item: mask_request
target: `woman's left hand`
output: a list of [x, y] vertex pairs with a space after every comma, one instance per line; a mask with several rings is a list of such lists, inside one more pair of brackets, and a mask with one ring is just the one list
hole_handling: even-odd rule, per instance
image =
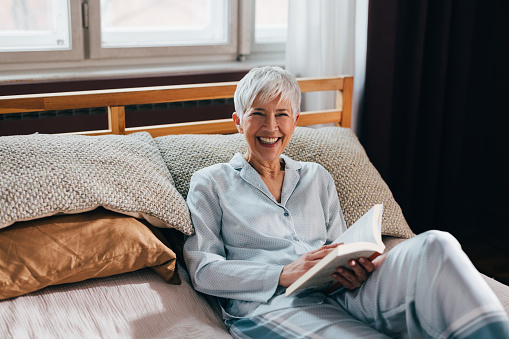
[[361, 286], [367, 279], [370, 273], [375, 269], [375, 265], [367, 258], [361, 258], [357, 260], [351, 260], [349, 263], [350, 269], [343, 267], [338, 267], [333, 275], [333, 276], [341, 285], [350, 290], [353, 290]]

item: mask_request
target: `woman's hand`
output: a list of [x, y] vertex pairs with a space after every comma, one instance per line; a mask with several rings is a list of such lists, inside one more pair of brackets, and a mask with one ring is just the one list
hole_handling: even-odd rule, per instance
[[342, 286], [350, 290], [353, 290], [361, 286], [367, 279], [370, 273], [375, 269], [375, 265], [367, 258], [361, 258], [357, 260], [351, 260], [349, 263], [350, 269], [343, 267], [338, 267], [333, 275], [333, 276], [340, 284], [335, 288]]
[[[285, 266], [282, 271], [279, 280], [279, 285], [286, 287], [290, 286], [295, 281], [334, 249], [339, 244], [333, 244], [329, 245], [325, 245], [316, 250], [305, 254], [295, 261]], [[369, 275], [375, 268], [374, 264], [367, 258], [361, 258], [358, 260], [351, 260], [349, 263], [350, 269], [342, 267], [337, 268], [336, 272], [332, 275], [339, 283], [334, 285], [334, 290], [342, 286], [350, 290], [353, 290], [361, 286], [364, 281], [366, 281]]]
[[279, 285], [285, 287], [289, 286], [301, 276], [305, 273], [336, 247], [339, 245], [337, 244], [332, 244], [330, 245], [325, 245], [315, 251], [309, 252], [305, 254], [295, 261], [285, 266], [282, 271], [279, 280]]

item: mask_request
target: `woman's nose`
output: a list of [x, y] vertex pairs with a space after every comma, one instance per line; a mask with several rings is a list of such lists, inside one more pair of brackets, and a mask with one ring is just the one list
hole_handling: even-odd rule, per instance
[[278, 125], [276, 117], [272, 114], [268, 114], [266, 118], [266, 126], [267, 130], [271, 131], [275, 131], [278, 130]]

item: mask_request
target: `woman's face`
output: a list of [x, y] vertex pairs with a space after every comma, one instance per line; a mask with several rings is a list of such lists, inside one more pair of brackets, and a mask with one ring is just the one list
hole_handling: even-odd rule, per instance
[[289, 141], [295, 129], [298, 118], [296, 119], [292, 110], [290, 102], [286, 100], [282, 100], [278, 97], [270, 102], [260, 102], [257, 98], [254, 102], [252, 108], [245, 112], [241, 123], [235, 113], [233, 117], [239, 131], [244, 135], [248, 145], [247, 158], [248, 162], [254, 161], [261, 162], [279, 162], [279, 157], [283, 152]]

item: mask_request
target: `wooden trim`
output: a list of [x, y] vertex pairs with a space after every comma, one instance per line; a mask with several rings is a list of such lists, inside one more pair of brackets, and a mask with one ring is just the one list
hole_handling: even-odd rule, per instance
[[16, 113], [29, 112], [40, 111], [44, 111], [44, 98], [17, 98], [20, 96], [7, 96], [3, 97], [0, 97], [0, 114]]
[[100, 130], [88, 131], [74, 132], [62, 133], [58, 133], [58, 135], [79, 135], [94, 136], [107, 135], [111, 135], [112, 133], [112, 131], [108, 129], [109, 130]]
[[[125, 128], [125, 105], [133, 105], [188, 101], [232, 98], [238, 82], [224, 82], [203, 84], [162, 86], [121, 89], [58, 93], [9, 96], [0, 97], [0, 114], [36, 111], [100, 107], [108, 107], [108, 130], [81, 132], [73, 134], [101, 135], [109, 133], [116, 134], [127, 134], [139, 131], [148, 131], [154, 136], [188, 133], [233, 133], [237, 132], [236, 128], [231, 119], [225, 119], [140, 127], [132, 128]], [[343, 77], [299, 78], [298, 81], [302, 92], [325, 91], [337, 91], [337, 102], [336, 109], [307, 112], [302, 112], [298, 124], [300, 126], [332, 123], [339, 124], [344, 127], [350, 127], [353, 89], [353, 77]]]
[[340, 124], [342, 127], [342, 110], [330, 110], [312, 111], [302, 112], [300, 117], [298, 121], [298, 126], [305, 126], [321, 124], [334, 123]]
[[[213, 83], [188, 85], [156, 86], [152, 87], [102, 90], [42, 94], [20, 95], [0, 97], [0, 114], [39, 111], [73, 109], [82, 108], [116, 106], [123, 106], [139, 104], [146, 104], [198, 100], [233, 98], [237, 82], [225, 82], [221, 83]], [[337, 90], [342, 90], [344, 82], [341, 77], [326, 77], [322, 78], [304, 78], [298, 79], [302, 92]]]
[[341, 122], [341, 126], [350, 128], [351, 126], [352, 105], [353, 97], [353, 77], [345, 77], [344, 80], [342, 100], [342, 109], [343, 113], [342, 116], [343, 118]]
[[[216, 120], [204, 121], [180, 123], [163, 125], [147, 126], [131, 128], [125, 128], [125, 134], [127, 134], [144, 131], [148, 132], [154, 137], [172, 134], [223, 134], [236, 133], [237, 129], [232, 119], [218, 119]], [[338, 110], [323, 110], [325, 111], [302, 112], [298, 122], [298, 126], [305, 126], [319, 124], [324, 124], [334, 122], [340, 122], [342, 112]]]
[[302, 93], [318, 91], [341, 90], [343, 90], [344, 86], [344, 77], [314, 77], [312, 78], [301, 78], [297, 79]]
[[112, 134], [125, 134], [125, 106], [109, 106], [108, 109], [108, 128]]
[[180, 123], [164, 125], [159, 125], [129, 128], [126, 129], [126, 134], [128, 134], [143, 131], [149, 132], [154, 137], [162, 136], [172, 134], [223, 134], [236, 133], [237, 130], [232, 119], [215, 119], [217, 120]]
[[236, 86], [236, 82], [228, 82], [226, 83], [214, 83], [195, 85], [159, 86], [155, 87], [120, 89], [44, 94], [38, 94], [23, 96], [14, 96], [0, 97], [0, 114], [7, 113], [84, 108], [95, 107], [122, 106], [141, 104], [161, 103], [183, 101], [216, 99], [233, 97]]

